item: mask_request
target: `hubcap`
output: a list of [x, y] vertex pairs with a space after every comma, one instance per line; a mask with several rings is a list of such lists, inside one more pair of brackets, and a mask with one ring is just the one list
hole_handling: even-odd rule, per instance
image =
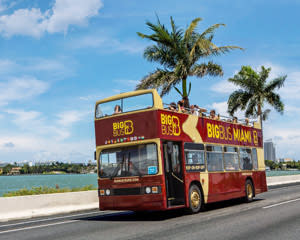
[[251, 199], [253, 197], [253, 193], [252, 186], [249, 184], [247, 184], [247, 193], [248, 199]]
[[198, 192], [194, 190], [193, 192], [192, 190], [191, 197], [191, 203], [194, 208], [197, 208], [199, 206], [200, 202], [200, 196]]

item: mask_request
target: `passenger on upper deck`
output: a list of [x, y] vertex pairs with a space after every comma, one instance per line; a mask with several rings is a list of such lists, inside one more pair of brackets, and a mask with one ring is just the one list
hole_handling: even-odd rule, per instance
[[213, 108], [210, 112], [210, 118], [214, 120], [218, 120], [218, 116], [215, 114], [215, 110]]
[[117, 114], [122, 113], [122, 109], [121, 109], [120, 105], [116, 105], [114, 108], [114, 114]]
[[245, 120], [245, 125], [247, 125], [248, 127], [249, 123], [249, 119], [247, 117]]
[[238, 121], [237, 117], [233, 117], [233, 123], [238, 123]]
[[186, 96], [182, 98], [183, 105], [185, 109], [189, 109], [190, 107], [189, 101], [187, 96]]
[[199, 116], [199, 107], [196, 105], [191, 105], [190, 108], [192, 116], [193, 115]]
[[185, 113], [186, 111], [185, 106], [184, 108], [184, 104], [182, 100], [181, 100], [177, 102], [178, 108], [178, 112], [180, 112]]
[[173, 102], [169, 104], [169, 108], [168, 109], [174, 112], [175, 110], [176, 112], [176, 107], [177, 109], [176, 104], [177, 103]]

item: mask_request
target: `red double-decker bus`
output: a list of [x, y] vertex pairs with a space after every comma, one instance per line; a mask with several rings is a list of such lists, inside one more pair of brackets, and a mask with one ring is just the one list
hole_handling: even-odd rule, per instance
[[262, 131], [258, 121], [251, 126], [219, 120], [214, 120], [207, 117], [171, 111], [164, 108], [162, 101], [156, 90], [142, 90], [117, 95], [97, 102], [95, 112], [96, 155], [98, 170], [98, 190], [100, 210], [131, 210], [135, 211], [152, 210], [164, 210], [178, 208], [187, 208], [193, 213], [200, 211], [204, 204], [236, 198], [244, 197], [247, 202], [252, 201], [254, 195], [267, 191], [263, 148]]

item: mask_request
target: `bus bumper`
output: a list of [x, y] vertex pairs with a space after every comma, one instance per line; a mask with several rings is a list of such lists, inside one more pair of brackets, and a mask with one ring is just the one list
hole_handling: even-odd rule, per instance
[[163, 194], [146, 194], [142, 195], [120, 196], [100, 196], [99, 199], [99, 206], [100, 210], [130, 210], [134, 211], [149, 210], [162, 210], [166, 209], [165, 198], [164, 200]]

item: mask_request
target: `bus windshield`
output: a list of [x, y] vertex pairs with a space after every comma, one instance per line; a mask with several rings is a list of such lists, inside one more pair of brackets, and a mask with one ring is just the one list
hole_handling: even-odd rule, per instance
[[128, 147], [112, 149], [102, 151], [100, 157], [100, 162], [99, 177], [104, 178], [110, 178], [121, 177], [134, 176], [153, 175], [158, 173], [158, 169], [157, 148], [156, 144], [152, 143], [150, 144], [145, 144]]
[[96, 108], [96, 118], [99, 118], [112, 115], [121, 113], [128, 112], [145, 109], [153, 107], [153, 97], [152, 93], [147, 93], [145, 94], [137, 95], [106, 102], [98, 104]]

